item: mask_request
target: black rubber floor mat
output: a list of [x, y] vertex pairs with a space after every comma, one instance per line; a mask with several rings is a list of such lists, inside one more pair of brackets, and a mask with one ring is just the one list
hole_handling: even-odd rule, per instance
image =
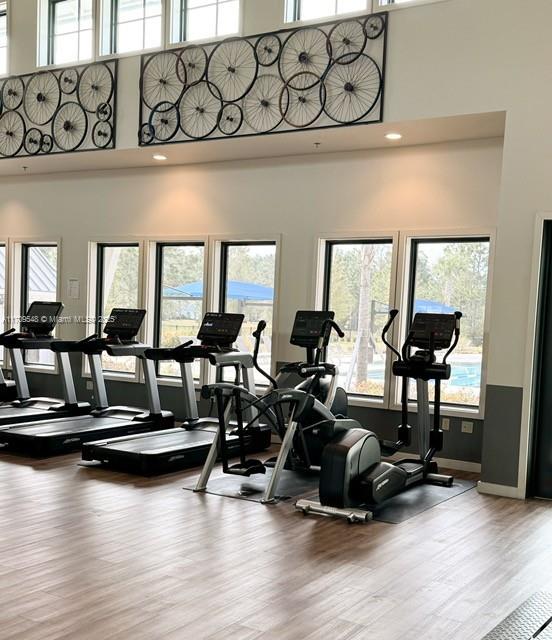
[[542, 592], [537, 592], [526, 601], [483, 638], [483, 640], [547, 640], [552, 638], [552, 593]]
[[[230, 475], [225, 475], [211, 480], [208, 484], [207, 493], [255, 502], [261, 502], [273, 469], [267, 469], [266, 475], [256, 475], [249, 478]], [[304, 475], [285, 470], [281, 474], [277, 490], [277, 501], [296, 499], [317, 490], [318, 486], [318, 475]], [[195, 487], [187, 486], [184, 490], [193, 490]]]

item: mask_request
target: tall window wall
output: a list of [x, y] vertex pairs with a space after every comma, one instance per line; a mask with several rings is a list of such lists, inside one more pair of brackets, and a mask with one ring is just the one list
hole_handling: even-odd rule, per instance
[[0, 75], [4, 75], [8, 73], [8, 26], [7, 1], [0, 1]]
[[61, 64], [93, 59], [93, 18], [94, 4], [93, 0], [50, 0], [49, 9], [49, 37], [48, 60], [49, 64]]

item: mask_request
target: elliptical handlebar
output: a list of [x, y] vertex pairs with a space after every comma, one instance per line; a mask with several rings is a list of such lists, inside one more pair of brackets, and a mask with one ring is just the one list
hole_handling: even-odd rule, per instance
[[454, 313], [456, 319], [454, 333], [454, 340], [449, 349], [445, 355], [443, 359], [443, 364], [447, 364], [447, 360], [456, 347], [459, 341], [460, 333], [460, 322], [463, 315], [459, 310]]
[[253, 362], [255, 369], [269, 381], [273, 389], [278, 389], [278, 384], [277, 380], [273, 377], [261, 367], [258, 361], [258, 358], [262, 336], [262, 335], [267, 326], [266, 321], [260, 320], [255, 331], [252, 334], [255, 339], [255, 344], [253, 354]]
[[401, 354], [387, 339], [387, 335], [390, 329], [399, 313], [399, 309], [391, 309], [389, 312], [389, 318], [383, 329], [381, 337], [384, 344], [396, 355], [399, 360], [402, 360]]

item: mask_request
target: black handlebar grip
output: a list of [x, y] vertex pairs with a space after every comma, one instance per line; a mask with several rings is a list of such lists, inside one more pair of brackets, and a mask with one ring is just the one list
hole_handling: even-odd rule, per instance
[[264, 330], [265, 330], [267, 325], [266, 321], [262, 320], [258, 323], [256, 330], [252, 334], [254, 338], [259, 338]]
[[389, 312], [389, 316], [392, 320], [399, 314], [399, 310], [397, 309], [391, 309]]

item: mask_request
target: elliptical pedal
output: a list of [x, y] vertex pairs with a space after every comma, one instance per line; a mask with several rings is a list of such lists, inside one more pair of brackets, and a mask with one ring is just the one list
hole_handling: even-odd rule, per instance
[[227, 467], [226, 474], [248, 477], [255, 475], [266, 474], [266, 466], [259, 460], [254, 459], [244, 460], [244, 463], [238, 463]]

